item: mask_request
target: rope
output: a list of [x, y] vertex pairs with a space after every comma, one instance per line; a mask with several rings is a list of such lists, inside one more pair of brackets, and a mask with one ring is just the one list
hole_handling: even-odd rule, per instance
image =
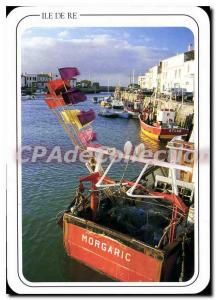
[[171, 226], [178, 224], [180, 221], [180, 219], [175, 222], [170, 223], [164, 230], [164, 232], [157, 246], [157, 248], [160, 248], [163, 240]]

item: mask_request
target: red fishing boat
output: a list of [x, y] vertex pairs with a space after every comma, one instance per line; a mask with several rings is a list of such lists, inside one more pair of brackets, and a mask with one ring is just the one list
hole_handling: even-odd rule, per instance
[[151, 138], [155, 140], [170, 140], [176, 136], [184, 136], [188, 134], [189, 133], [188, 129], [183, 128], [179, 126], [174, 122], [175, 118], [175, 113], [173, 110], [167, 109], [160, 110], [158, 113], [155, 121], [149, 117], [152, 115], [150, 114], [148, 109], [147, 109], [140, 115], [139, 116], [140, 124], [142, 133]]
[[[193, 236], [193, 224], [188, 222], [189, 208], [192, 202], [188, 203], [184, 195], [180, 198], [178, 192], [183, 189], [193, 191], [193, 184], [187, 183], [173, 179], [173, 192], [161, 191], [161, 180], [164, 184], [164, 178], [158, 174], [159, 170], [179, 170], [187, 172], [192, 170], [188, 167], [161, 162], [145, 160], [138, 160], [145, 165], [135, 182], [124, 180], [120, 183], [106, 176], [113, 162], [113, 160], [102, 176], [100, 163], [93, 159], [89, 168], [91, 174], [80, 179], [80, 184], [75, 198], [63, 217], [64, 243], [68, 255], [80, 261], [88, 266], [105, 274], [114, 280], [132, 282], [178, 281], [183, 263], [181, 257], [182, 247], [190, 249]], [[153, 189], [144, 188], [144, 184], [153, 173], [158, 185], [153, 184]], [[85, 182], [91, 184], [91, 194], [85, 194]], [[107, 153], [100, 149], [88, 148], [88, 150], [97, 153]], [[171, 178], [166, 177], [168, 183], [172, 182]], [[136, 159], [130, 156], [129, 160]], [[112, 189], [117, 187], [117, 191]]]

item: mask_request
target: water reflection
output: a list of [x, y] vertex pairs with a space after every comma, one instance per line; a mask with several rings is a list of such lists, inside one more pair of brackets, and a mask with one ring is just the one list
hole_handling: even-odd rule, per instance
[[152, 139], [148, 137], [145, 134], [144, 135], [140, 129], [139, 134], [141, 140], [145, 145], [146, 149], [149, 149], [154, 153], [159, 150], [164, 149], [166, 149], [167, 142], [165, 141], [159, 141]]

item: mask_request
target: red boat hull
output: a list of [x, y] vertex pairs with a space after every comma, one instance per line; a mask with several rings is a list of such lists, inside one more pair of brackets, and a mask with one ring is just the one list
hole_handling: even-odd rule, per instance
[[[163, 252], [154, 248], [147, 246], [143, 246], [143, 243], [134, 240], [128, 237], [129, 236], [120, 235], [101, 226], [92, 222], [80, 219], [66, 214], [64, 218], [64, 244], [68, 255], [80, 261], [90, 267], [103, 273], [116, 280], [126, 282], [156, 282], [167, 279], [172, 271], [177, 253], [175, 250], [167, 260], [170, 261], [167, 267], [165, 264], [165, 257]], [[124, 240], [121, 241], [122, 236]]]
[[149, 125], [146, 123], [139, 117], [141, 129], [142, 133], [155, 140], [170, 140], [176, 136], [180, 136], [187, 135], [188, 133], [188, 129], [180, 128], [163, 128]]

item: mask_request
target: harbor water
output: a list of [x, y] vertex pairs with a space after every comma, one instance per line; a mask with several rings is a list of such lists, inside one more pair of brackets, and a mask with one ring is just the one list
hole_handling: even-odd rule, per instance
[[[84, 164], [78, 161], [70, 163], [54, 160], [47, 162], [44, 158], [38, 159], [33, 163], [30, 156], [30, 161], [22, 164], [22, 240], [23, 262], [23, 274], [26, 279], [31, 282], [77, 282], [112, 281], [109, 278], [89, 268], [67, 256], [64, 249], [63, 243], [62, 230], [57, 224], [57, 220], [62, 211], [67, 208], [74, 196], [78, 182], [79, 177], [88, 174], [88, 172]], [[37, 99], [22, 101], [22, 146], [41, 146], [46, 148], [48, 153], [56, 146], [60, 147], [62, 158], [67, 150], [74, 149], [67, 135], [41, 97]], [[140, 129], [138, 120], [134, 119], [109, 119], [98, 116], [93, 123], [93, 127], [97, 134], [97, 143], [117, 148], [122, 150], [126, 141], [131, 141], [134, 146], [143, 143], [154, 151], [165, 146], [143, 137], [140, 134]], [[138, 175], [138, 166], [134, 165], [128, 165], [126, 170], [124, 165], [116, 165], [111, 172], [110, 175], [120, 179], [125, 170], [124, 178], [131, 179]], [[92, 108], [97, 114], [101, 109], [100, 105], [92, 103], [93, 94], [88, 96], [88, 100], [76, 107], [85, 110]], [[26, 157], [30, 152], [25, 151]]]

